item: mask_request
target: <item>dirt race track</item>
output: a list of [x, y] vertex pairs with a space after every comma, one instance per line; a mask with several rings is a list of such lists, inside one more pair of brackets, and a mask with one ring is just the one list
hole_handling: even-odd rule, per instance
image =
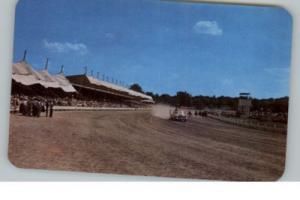
[[186, 123], [169, 121], [155, 117], [145, 111], [101, 111], [97, 112], [57, 112], [53, 119], [42, 118], [33, 118], [11, 115], [11, 126], [9, 156], [12, 163], [18, 167], [26, 168], [62, 170], [139, 175], [206, 179], [231, 180], [261, 180], [265, 181], [276, 180], [282, 175], [284, 167], [286, 136], [279, 133], [273, 133], [238, 127], [210, 119], [192, 119]]

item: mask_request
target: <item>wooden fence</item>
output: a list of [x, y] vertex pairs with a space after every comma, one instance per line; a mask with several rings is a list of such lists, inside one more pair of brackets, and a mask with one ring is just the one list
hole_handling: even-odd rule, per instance
[[274, 132], [286, 133], [287, 131], [287, 126], [283, 124], [261, 122], [249, 119], [236, 118], [232, 118], [220, 116], [212, 115], [213, 114], [208, 114], [208, 117], [213, 119], [228, 123], [238, 126], [250, 128], [267, 131]]

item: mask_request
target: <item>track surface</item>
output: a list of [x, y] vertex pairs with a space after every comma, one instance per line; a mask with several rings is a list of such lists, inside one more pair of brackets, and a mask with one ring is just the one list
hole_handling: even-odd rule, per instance
[[139, 175], [190, 178], [228, 180], [261, 180], [265, 181], [276, 180], [282, 175], [284, 167], [286, 136], [278, 133], [273, 133], [238, 127], [210, 119], [193, 119], [185, 123], [175, 122], [154, 117], [144, 111], [102, 111], [98, 112], [57, 112], [53, 119], [41, 118], [33, 118], [11, 115], [11, 126], [9, 154], [11, 162], [18, 167], [25, 168], [65, 170]]

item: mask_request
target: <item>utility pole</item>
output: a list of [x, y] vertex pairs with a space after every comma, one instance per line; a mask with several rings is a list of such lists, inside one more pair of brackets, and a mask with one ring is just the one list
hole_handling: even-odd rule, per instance
[[64, 72], [64, 65], [62, 65], [61, 68], [60, 73], [63, 74]]
[[26, 49], [24, 52], [22, 61], [26, 61], [27, 51]]
[[48, 66], [49, 58], [47, 56], [45, 66], [45, 70], [48, 70]]

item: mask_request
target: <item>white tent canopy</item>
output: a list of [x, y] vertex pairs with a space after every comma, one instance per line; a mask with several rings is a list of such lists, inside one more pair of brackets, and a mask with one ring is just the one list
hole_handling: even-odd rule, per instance
[[60, 87], [62, 87], [62, 89], [66, 92], [76, 92], [76, 91], [72, 85], [69, 81], [64, 75], [63, 73], [59, 73], [61, 74], [53, 75], [52, 77], [55, 81], [59, 83]]
[[12, 69], [12, 77], [15, 81], [24, 85], [28, 86], [36, 84], [40, 84], [46, 88], [61, 88], [63, 91], [68, 92], [76, 92], [75, 88], [71, 85], [71, 84], [65, 77], [62, 73], [54, 76], [50, 75], [48, 71], [46, 70], [39, 71], [34, 70], [32, 66], [25, 61], [22, 61], [17, 63], [13, 64]]

